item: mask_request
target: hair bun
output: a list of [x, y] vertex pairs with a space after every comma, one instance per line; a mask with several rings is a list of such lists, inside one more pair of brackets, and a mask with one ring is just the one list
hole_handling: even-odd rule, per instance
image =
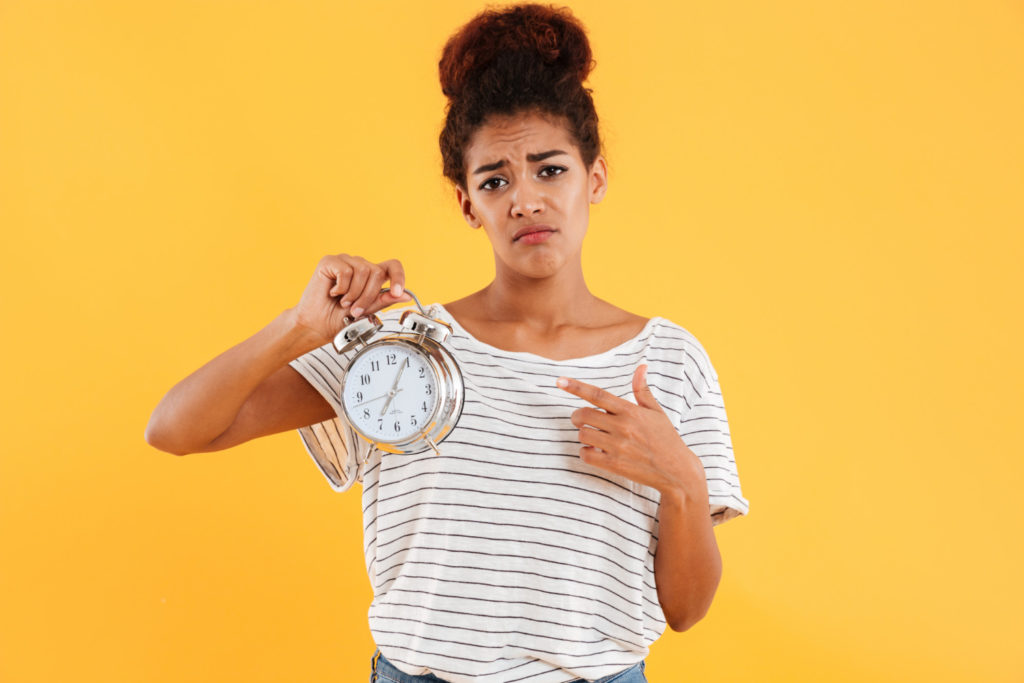
[[489, 9], [480, 13], [449, 38], [443, 50], [439, 66], [441, 89], [451, 99], [459, 98], [468, 85], [480, 79], [481, 74], [510, 62], [517, 64], [519, 73], [525, 67], [535, 75], [557, 82], [573, 79], [582, 84], [595, 65], [584, 27], [569, 9], [537, 4], [522, 4], [505, 8]]

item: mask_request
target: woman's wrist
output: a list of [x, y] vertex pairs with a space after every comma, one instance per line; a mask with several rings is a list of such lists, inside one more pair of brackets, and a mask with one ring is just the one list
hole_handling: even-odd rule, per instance
[[330, 339], [325, 339], [317, 332], [299, 322], [296, 308], [292, 307], [282, 311], [272, 323], [275, 332], [275, 336], [288, 362], [331, 341]]

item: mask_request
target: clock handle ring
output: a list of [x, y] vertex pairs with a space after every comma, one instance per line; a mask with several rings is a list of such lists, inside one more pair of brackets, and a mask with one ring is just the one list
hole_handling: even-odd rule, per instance
[[[415, 294], [411, 291], [407, 289], [403, 289], [403, 293], [408, 293], [413, 299], [416, 305], [424, 316], [428, 316], [427, 312], [426, 312], [418, 299]], [[380, 292], [381, 294], [389, 292], [391, 288], [382, 288]]]

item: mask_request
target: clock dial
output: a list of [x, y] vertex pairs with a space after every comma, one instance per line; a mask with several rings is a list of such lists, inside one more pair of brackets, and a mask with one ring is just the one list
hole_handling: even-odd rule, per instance
[[358, 355], [348, 369], [343, 388], [343, 401], [350, 421], [366, 435], [375, 440], [387, 442], [397, 442], [418, 434], [426, 427], [435, 411], [438, 399], [437, 377], [425, 356], [407, 345], [382, 343], [372, 346]]

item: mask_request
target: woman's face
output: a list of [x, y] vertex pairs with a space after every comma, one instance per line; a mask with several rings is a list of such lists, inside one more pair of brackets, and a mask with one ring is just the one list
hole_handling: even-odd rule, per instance
[[494, 249], [498, 268], [505, 267], [528, 278], [545, 278], [557, 273], [567, 264], [579, 264], [583, 238], [589, 221], [589, 204], [600, 202], [608, 186], [605, 160], [599, 156], [587, 170], [567, 128], [557, 120], [533, 113], [491, 117], [474, 133], [466, 152], [467, 188], [457, 187], [457, 198], [466, 221], [474, 228], [483, 227]]

